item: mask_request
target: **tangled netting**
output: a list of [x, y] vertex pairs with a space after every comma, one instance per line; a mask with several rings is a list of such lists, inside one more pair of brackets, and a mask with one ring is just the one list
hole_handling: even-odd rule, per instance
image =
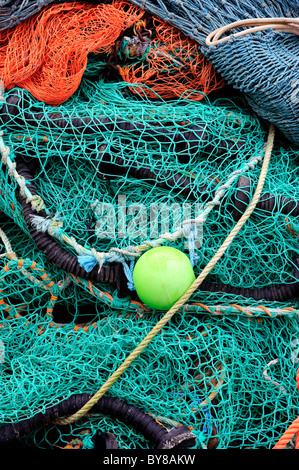
[[[1, 365], [0, 433], [10, 423], [36, 418], [37, 414], [75, 395], [95, 393], [153, 327], [161, 316], [138, 300], [131, 276], [135, 261], [146, 249], [160, 245], [173, 246], [187, 253], [197, 275], [203, 269], [247, 207], [258, 179], [268, 129], [251, 111], [242, 98], [162, 99], [151, 100], [144, 91], [147, 86], [94, 78], [92, 57], [80, 86], [64, 104], [54, 107], [39, 101], [27, 90], [15, 87], [5, 93], [0, 112], [2, 166], [0, 172], [1, 269], [0, 334], [3, 356]], [[167, 429], [177, 429], [181, 423], [196, 437], [195, 448], [270, 448], [299, 413], [299, 398], [296, 388], [296, 371], [298, 367], [298, 238], [299, 234], [298, 153], [279, 135], [276, 139], [262, 196], [253, 214], [201, 286], [141, 354], [111, 387], [107, 396], [120, 399], [148, 414]], [[119, 448], [152, 448], [152, 441], [135, 427], [102, 411], [93, 413], [65, 427], [55, 423], [33, 429], [26, 425], [19, 440], [23, 445], [36, 447], [93, 448], [96, 433], [114, 434]], [[17, 436], [17, 430], [3, 431], [5, 436]]]
[[[1, 0], [0, 30], [4, 30], [15, 26], [33, 15], [37, 13], [44, 8], [44, 7], [53, 3], [59, 4], [60, 3], [70, 3], [74, 0]], [[112, 0], [89, 0], [89, 3], [108, 3]]]
[[[138, 83], [148, 85], [142, 91], [149, 97], [154, 99], [158, 96], [165, 98], [171, 98], [180, 97], [185, 93], [185, 99], [201, 100], [204, 95], [199, 93], [193, 94], [185, 92], [192, 90], [198, 90], [207, 95], [212, 91], [223, 87], [223, 81], [215, 74], [215, 70], [203, 55], [199, 53], [197, 43], [186, 37], [177, 29], [157, 18], [150, 17], [146, 16], [136, 27], [136, 37], [124, 37], [119, 53], [120, 58], [129, 58], [129, 63], [118, 64], [118, 72], [125, 81], [131, 83]], [[142, 89], [133, 87], [131, 91], [140, 93]]]
[[[79, 2], [53, 4], [14, 27], [0, 32], [0, 74], [7, 89], [18, 86], [27, 90], [37, 99], [53, 106], [61, 105], [77, 90], [85, 70], [90, 76], [110, 78], [114, 74], [129, 82], [154, 85], [150, 93], [151, 98], [157, 93], [164, 98], [179, 97], [188, 90], [192, 89], [200, 91], [205, 94], [223, 86], [223, 80], [216, 76], [215, 71], [207, 60], [198, 50], [196, 42], [185, 37], [181, 32], [157, 19], [153, 19], [142, 10], [125, 1], [115, 1], [109, 4], [100, 2], [96, 5], [89, 3], [83, 5]], [[196, 99], [201, 99], [203, 94], [196, 94]]]
[[[299, 9], [298, 2], [291, 0], [279, 0], [274, 2], [270, 0], [258, 0], [243, 2], [236, 0], [218, 0], [210, 1], [188, 0], [183, 2], [179, 0], [170, 1], [166, 0], [130, 0], [135, 4], [174, 26], [191, 38], [198, 42], [200, 49], [226, 81], [245, 94], [248, 101], [256, 113], [266, 120], [274, 123], [293, 144], [299, 145], [298, 121], [299, 107], [299, 91], [298, 74], [299, 48], [298, 25]], [[209, 34], [219, 28], [241, 20], [247, 20], [254, 18], [297, 18], [297, 27], [290, 32], [284, 32], [266, 27], [264, 31], [257, 31], [238, 38], [233, 35], [245, 29], [240, 26], [226, 32], [225, 36], [232, 35], [231, 40], [215, 45], [207, 45], [206, 40]]]
[[80, 2], [54, 4], [45, 8], [39, 13], [22, 22], [14, 28], [6, 30], [1, 33], [1, 46], [0, 73], [7, 89], [16, 85], [26, 88], [38, 99], [53, 105], [61, 104], [74, 93], [80, 83], [84, 71], [86, 67], [88, 54], [94, 52], [107, 52], [123, 31], [133, 25], [142, 15], [142, 11], [126, 2], [115, 2], [111, 5], [101, 4], [97, 5], [85, 4], [83, 9]]

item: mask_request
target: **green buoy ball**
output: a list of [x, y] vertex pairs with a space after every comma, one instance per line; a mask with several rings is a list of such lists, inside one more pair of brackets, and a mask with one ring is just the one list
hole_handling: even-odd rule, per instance
[[142, 302], [149, 306], [158, 310], [168, 310], [186, 291], [195, 280], [195, 275], [189, 259], [185, 254], [177, 249], [170, 247], [157, 247], [149, 250], [142, 255], [137, 262], [133, 271], [133, 279], [137, 294]]

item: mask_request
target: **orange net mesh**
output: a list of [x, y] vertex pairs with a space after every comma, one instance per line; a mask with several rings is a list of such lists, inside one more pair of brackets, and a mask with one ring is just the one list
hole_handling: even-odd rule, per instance
[[[143, 90], [149, 98], [156, 98], [157, 94], [164, 98], [176, 98], [191, 89], [207, 94], [223, 85], [223, 81], [218, 78], [215, 71], [203, 55], [199, 53], [197, 44], [183, 35], [180, 31], [158, 19], [150, 17], [142, 10], [126, 1], [119, 0], [109, 4], [84, 4], [76, 2], [50, 5], [11, 29], [0, 32], [0, 75], [7, 89], [18, 86], [27, 90], [37, 99], [53, 106], [58, 106], [67, 100], [78, 88], [87, 65], [89, 54], [106, 55], [107, 62], [120, 54], [120, 44], [127, 40], [125, 62], [117, 65], [118, 74], [128, 83], [146, 85], [151, 88], [139, 88], [139, 92]], [[200, 94], [190, 94], [190, 99], [202, 99]], [[145, 59], [140, 61], [140, 50]], [[130, 66], [125, 66], [129, 59], [131, 62]], [[151, 30], [146, 29], [149, 23]], [[130, 37], [126, 39], [127, 32]]]
[[[142, 88], [142, 91], [150, 98], [157, 98], [157, 94], [165, 99], [179, 97], [188, 90], [194, 90], [202, 92], [207, 95], [211, 92], [224, 86], [224, 82], [216, 73], [212, 66], [207, 60], [198, 50], [198, 44], [188, 38], [177, 29], [157, 18], [152, 18], [154, 35], [149, 43], [146, 55], [146, 62], [142, 62], [134, 65], [118, 67], [119, 73], [126, 82], [134, 84], [144, 84], [151, 88]], [[136, 28], [139, 38], [146, 40], [146, 29], [144, 21], [140, 21]], [[131, 58], [138, 53], [136, 43], [131, 42], [131, 45], [127, 45], [128, 55]], [[199, 100], [203, 98], [203, 95], [185, 93], [185, 99]], [[133, 91], [140, 92], [138, 88], [132, 88]]]
[[97, 5], [77, 3], [57, 4], [46, 7], [39, 13], [31, 17], [14, 27], [0, 33], [0, 74], [7, 89], [17, 86], [27, 89], [35, 98], [53, 106], [57, 106], [67, 100], [76, 90], [80, 83], [87, 64], [87, 57], [89, 53], [100, 53], [107, 52], [124, 30], [128, 28], [141, 18], [144, 12], [138, 8], [124, 1], [118, 1], [108, 5], [104, 4]]

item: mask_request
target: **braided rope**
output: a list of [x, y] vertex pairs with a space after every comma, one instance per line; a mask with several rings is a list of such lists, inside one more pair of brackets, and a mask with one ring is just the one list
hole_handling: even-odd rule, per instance
[[272, 448], [276, 450], [279, 449], [284, 449], [286, 446], [290, 441], [295, 434], [298, 433], [299, 429], [299, 416], [298, 416], [289, 427], [281, 437], [277, 443], [277, 444]]
[[131, 364], [142, 352], [150, 342], [161, 330], [177, 311], [181, 308], [203, 281], [223, 255], [254, 210], [257, 203], [260, 197], [266, 177], [269, 165], [274, 142], [275, 128], [271, 122], [265, 150], [264, 158], [261, 171], [255, 192], [251, 202], [244, 213], [213, 257], [192, 284], [183, 295], [168, 311], [141, 342], [102, 386], [84, 406], [72, 415], [64, 419], [56, 420], [54, 424], [59, 424], [63, 425], [72, 423], [86, 414], [93, 406], [109, 389], [113, 384]]
[[[12, 249], [10, 242], [7, 236], [4, 231], [0, 228], [0, 239], [3, 243], [6, 250], [6, 252], [0, 255], [1, 258], [7, 257], [10, 260], [18, 260], [18, 258], [16, 254]], [[49, 288], [48, 284], [43, 283], [33, 275], [21, 266], [18, 266], [18, 268], [22, 273], [27, 278], [36, 285], [40, 286], [41, 285], [45, 290], [49, 290]]]
[[[284, 449], [294, 436], [296, 435], [295, 444], [295, 449], [299, 448], [299, 415], [288, 428], [280, 438], [273, 448], [273, 449], [277, 450], [278, 449]], [[299, 391], [299, 368], [297, 371], [297, 375], [296, 379], [297, 383], [297, 388]]]

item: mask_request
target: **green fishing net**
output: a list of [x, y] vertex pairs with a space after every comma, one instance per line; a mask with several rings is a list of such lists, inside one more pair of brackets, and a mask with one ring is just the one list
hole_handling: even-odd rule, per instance
[[[196, 276], [207, 265], [242, 213], [255, 188], [261, 167], [268, 127], [251, 112], [241, 97], [194, 100], [151, 100], [132, 91], [126, 83], [94, 81], [87, 75], [76, 93], [63, 105], [53, 108], [32, 98], [27, 91], [16, 88], [6, 92], [0, 114], [3, 143], [11, 151], [2, 157], [0, 206], [1, 238], [0, 277], [2, 300], [0, 307], [0, 337], [4, 350], [1, 371], [0, 423], [4, 424], [29, 418], [73, 394], [95, 393], [161, 318], [162, 313], [151, 309], [141, 303], [132, 284], [131, 271], [135, 262], [132, 246], [174, 246], [190, 256]], [[263, 199], [206, 280], [109, 390], [108, 394], [135, 405], [168, 427], [184, 424], [197, 436], [196, 448], [271, 448], [298, 414], [299, 398], [296, 388], [296, 373], [298, 365], [298, 206], [298, 154], [279, 134], [276, 139], [263, 191]], [[150, 448], [152, 444], [130, 427], [103, 415], [84, 416], [66, 428], [54, 424], [34, 431], [21, 440], [28, 446], [46, 448], [80, 443], [82, 448], [92, 448], [91, 438], [98, 429], [115, 434], [119, 448]], [[116, 265], [121, 267], [115, 274], [101, 278], [102, 271]], [[39, 250], [40, 237], [46, 234], [50, 244]], [[62, 267], [56, 253], [71, 260]], [[240, 191], [240, 181], [246, 182], [247, 193]], [[56, 248], [48, 248], [53, 241]]]

